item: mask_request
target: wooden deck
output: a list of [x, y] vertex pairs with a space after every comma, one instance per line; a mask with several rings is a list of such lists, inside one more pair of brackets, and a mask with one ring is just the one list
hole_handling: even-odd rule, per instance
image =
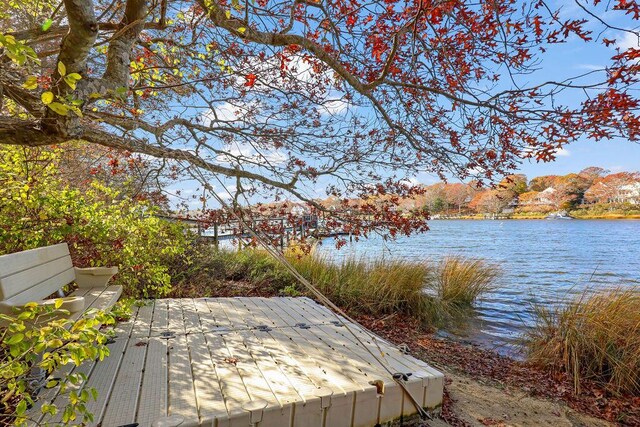
[[[109, 345], [112, 354], [102, 362], [85, 364], [75, 369], [89, 376], [85, 385], [98, 389], [99, 397], [88, 406], [95, 416], [94, 426], [114, 427], [137, 423], [141, 426], [275, 426], [371, 426], [417, 412], [396, 382], [347, 330], [333, 313], [307, 298], [202, 298], [198, 299], [162, 299], [136, 309], [131, 321], [117, 324], [115, 342]], [[385, 362], [392, 372], [408, 374], [407, 388], [424, 407], [435, 408], [442, 402], [443, 375], [423, 362], [401, 352], [378, 337], [376, 344], [368, 333], [352, 323], [347, 324], [377, 356], [383, 349]], [[54, 389], [41, 392], [37, 406], [48, 401], [64, 404]], [[41, 422], [59, 423], [59, 419], [45, 419]]]

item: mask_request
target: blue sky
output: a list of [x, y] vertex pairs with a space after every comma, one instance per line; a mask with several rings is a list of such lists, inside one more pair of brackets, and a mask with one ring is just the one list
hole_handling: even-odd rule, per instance
[[572, 172], [577, 172], [589, 166], [600, 166], [613, 172], [628, 171], [640, 171], [640, 144], [617, 140], [596, 142], [590, 141], [580, 141], [569, 145], [560, 154], [555, 161], [546, 163], [537, 163], [533, 161], [525, 161], [520, 168], [520, 172], [525, 174], [530, 178], [542, 175], [562, 175]]
[[[526, 86], [550, 80], [560, 81], [586, 73], [592, 73], [587, 77], [587, 81], [602, 81], [605, 77], [603, 70], [615, 53], [614, 46], [608, 47], [601, 43], [602, 38], [615, 39], [618, 47], [624, 49], [633, 46], [637, 48], [640, 44], [638, 38], [631, 34], [615, 30], [607, 30], [603, 32], [594, 31], [595, 42], [584, 43], [576, 37], [567, 42], [549, 47], [547, 52], [541, 56], [542, 61], [535, 73], [524, 77]], [[562, 175], [579, 171], [590, 166], [600, 166], [613, 172], [626, 171], [640, 171], [640, 143], [633, 143], [625, 140], [593, 141], [584, 139], [567, 145], [559, 153], [554, 162], [541, 163], [524, 159], [517, 172], [526, 174], [529, 179], [543, 175]], [[577, 18], [582, 14], [575, 2], [557, 1], [556, 5], [561, 8], [561, 18]], [[623, 17], [614, 19], [614, 14], [607, 12], [598, 15], [619, 28], [633, 29], [635, 24]], [[196, 194], [198, 185], [192, 182], [175, 182], [170, 191], [182, 190], [184, 196]], [[557, 100], [562, 104], [571, 105], [583, 100], [584, 93], [561, 93]], [[324, 188], [328, 182], [322, 182], [304, 189], [304, 193], [312, 197], [325, 197]], [[421, 173], [414, 177], [416, 181], [425, 184], [430, 184], [440, 180], [436, 177]], [[190, 208], [194, 209], [201, 206], [201, 202], [191, 201]], [[219, 195], [225, 196], [223, 189], [214, 186]], [[595, 26], [587, 25], [587, 29], [597, 30]], [[234, 190], [233, 183], [225, 180]]]

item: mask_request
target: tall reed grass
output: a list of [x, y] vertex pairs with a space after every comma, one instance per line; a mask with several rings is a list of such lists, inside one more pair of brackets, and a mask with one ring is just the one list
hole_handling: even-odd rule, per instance
[[[448, 315], [455, 309], [472, 305], [481, 294], [490, 290], [497, 275], [497, 268], [482, 261], [475, 261], [452, 256], [439, 264], [411, 260], [378, 258], [373, 260], [352, 258], [333, 260], [327, 255], [316, 252], [304, 253], [292, 248], [284, 253], [288, 261], [308, 280], [336, 304], [350, 312], [382, 316], [397, 313], [408, 315], [429, 324], [438, 325], [445, 322]], [[242, 281], [269, 287], [275, 291], [285, 289], [289, 292], [305, 293], [306, 291], [289, 272], [266, 252], [254, 249], [235, 251], [215, 250], [203, 248], [201, 252], [193, 255], [191, 266], [176, 275], [180, 280], [174, 291], [181, 296], [198, 292], [206, 292], [206, 288], [213, 292], [219, 281]], [[201, 284], [194, 286], [194, 280]]]
[[443, 303], [460, 306], [470, 306], [477, 300], [479, 296], [492, 290], [496, 287], [496, 280], [501, 272], [498, 267], [483, 260], [466, 258], [458, 256], [449, 256], [442, 260], [435, 270], [434, 279], [430, 282], [430, 287], [436, 292], [437, 296]]
[[429, 314], [425, 311], [429, 304], [428, 297], [423, 291], [426, 282], [430, 274], [430, 267], [427, 263], [402, 260], [375, 259], [370, 261], [364, 259], [348, 258], [334, 263], [325, 255], [313, 253], [308, 255], [287, 257], [294, 267], [308, 280], [335, 303], [348, 310], [383, 315], [397, 312], [415, 315], [416, 317], [423, 318]]
[[525, 347], [530, 360], [553, 371], [564, 371], [572, 377], [576, 394], [580, 392], [580, 387], [584, 380], [596, 381], [607, 387], [614, 393], [628, 393], [640, 396], [640, 293], [638, 287], [633, 288], [617, 288], [599, 292], [587, 291], [566, 304], [554, 307], [536, 307], [536, 324], [528, 333], [525, 339]]

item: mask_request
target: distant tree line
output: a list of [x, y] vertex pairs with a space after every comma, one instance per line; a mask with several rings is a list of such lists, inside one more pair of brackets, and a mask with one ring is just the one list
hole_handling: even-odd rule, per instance
[[432, 214], [460, 215], [465, 214], [534, 213], [547, 213], [555, 211], [598, 208], [606, 210], [615, 210], [623, 208], [640, 210], [640, 172], [620, 172], [614, 173], [599, 167], [589, 167], [579, 172], [562, 175], [548, 175], [536, 177], [530, 180], [524, 174], [508, 175], [498, 185], [491, 187], [483, 186], [474, 181], [467, 183], [451, 183], [439, 182], [433, 185], [423, 186], [423, 194], [410, 198], [404, 199], [399, 208], [405, 211], [425, 209]]

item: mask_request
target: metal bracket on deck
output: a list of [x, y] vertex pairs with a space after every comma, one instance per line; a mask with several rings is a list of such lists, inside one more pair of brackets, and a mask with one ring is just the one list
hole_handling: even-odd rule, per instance
[[171, 331], [164, 331], [160, 333], [160, 338], [167, 339], [175, 338], [175, 333]]
[[301, 329], [310, 329], [311, 326], [310, 326], [305, 323], [296, 323], [295, 326]]
[[255, 327], [256, 329], [257, 330], [263, 332], [268, 332], [272, 330], [272, 328], [267, 325], [259, 325]]
[[408, 372], [410, 373], [395, 373], [393, 374], [393, 378], [396, 380], [408, 381], [410, 376], [412, 376], [412, 373]]

